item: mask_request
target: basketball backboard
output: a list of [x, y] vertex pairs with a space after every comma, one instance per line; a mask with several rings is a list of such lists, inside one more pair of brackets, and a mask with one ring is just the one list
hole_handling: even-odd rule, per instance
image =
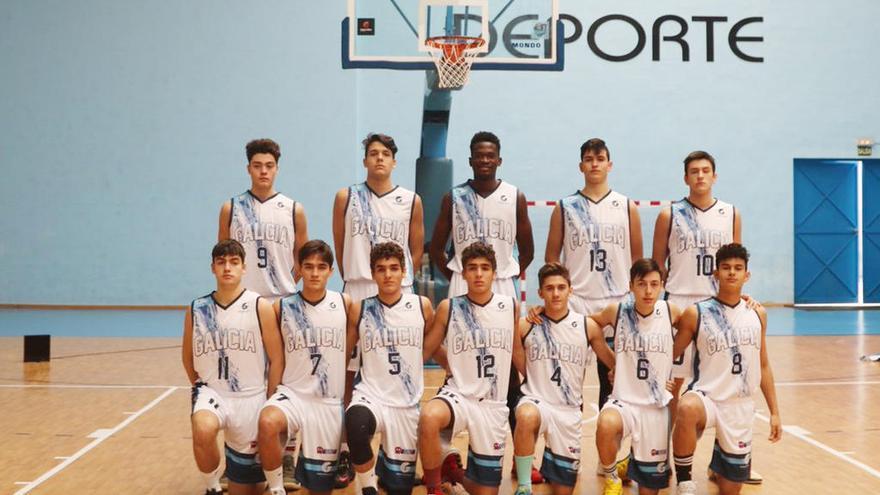
[[473, 65], [472, 70], [540, 70], [559, 71], [563, 69], [564, 34], [558, 19], [558, 0], [348, 0], [348, 14], [342, 23], [342, 68], [377, 68], [407, 70], [433, 69], [434, 65], [425, 45], [426, 39], [438, 36], [470, 36], [488, 39]]

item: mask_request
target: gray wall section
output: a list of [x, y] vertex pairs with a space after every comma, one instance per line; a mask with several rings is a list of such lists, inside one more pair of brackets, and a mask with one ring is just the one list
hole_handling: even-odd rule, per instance
[[[277, 188], [306, 205], [312, 236], [330, 240], [330, 213], [334, 191], [363, 177], [359, 140], [370, 130], [394, 134], [399, 144], [397, 179], [404, 187], [414, 187], [424, 89], [423, 72], [342, 71], [339, 59], [339, 23], [345, 14], [344, 2], [262, 2], [258, 7], [238, 2], [91, 2], [15, 1], [0, 4], [0, 159], [1, 303], [70, 304], [183, 304], [212, 288], [208, 252], [215, 239], [220, 202], [248, 187], [243, 144], [253, 137], [276, 137], [284, 149]], [[680, 158], [698, 147], [713, 152], [719, 163], [718, 196], [737, 205], [744, 215], [744, 240], [754, 253], [749, 293], [767, 301], [792, 301], [792, 159], [796, 157], [853, 157], [859, 136], [880, 138], [877, 48], [880, 34], [873, 24], [880, 7], [874, 0], [820, 1], [560, 1], [561, 10], [583, 24], [583, 34], [566, 47], [566, 69], [563, 73], [477, 72], [467, 88], [454, 94], [447, 153], [455, 162], [455, 183], [468, 178], [467, 143], [475, 130], [494, 130], [503, 140], [501, 177], [522, 187], [530, 199], [555, 199], [574, 191], [582, 181], [577, 171], [577, 148], [587, 137], [602, 136], [610, 144], [613, 160], [612, 187], [636, 199], [672, 199], [685, 195]], [[586, 41], [588, 26], [606, 14], [626, 14], [645, 27], [648, 43], [640, 55], [628, 62], [607, 62], [592, 52]], [[651, 24], [666, 13], [689, 19], [690, 60], [684, 63], [676, 43], [662, 43], [660, 61], [651, 61]], [[742, 35], [764, 37], [764, 42], [741, 44], [745, 52], [764, 57], [764, 63], [742, 62], [728, 49], [727, 34], [735, 20], [763, 16], [764, 22], [743, 29]], [[633, 27], [614, 21], [598, 30], [597, 43], [608, 53], [622, 54], [635, 46]], [[690, 19], [704, 14], [729, 17], [715, 28], [715, 62], [706, 62], [705, 26]], [[542, 258], [549, 210], [533, 210], [538, 260]], [[656, 210], [644, 210], [647, 255]], [[678, 28], [668, 23], [661, 33], [673, 34]]]

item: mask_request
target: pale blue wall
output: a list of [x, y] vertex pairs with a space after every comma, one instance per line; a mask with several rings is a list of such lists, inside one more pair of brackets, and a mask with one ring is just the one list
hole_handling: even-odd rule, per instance
[[[371, 129], [392, 133], [401, 148], [397, 178], [411, 188], [418, 153], [424, 73], [384, 71], [342, 71], [339, 61], [339, 22], [345, 14], [344, 2], [265, 1], [257, 4], [230, 1], [142, 2], [95, 0], [77, 2], [18, 0], [0, 3], [0, 230], [0, 303], [95, 304], [182, 304], [211, 287], [207, 252], [215, 239], [217, 211], [222, 200], [247, 187], [242, 144], [254, 137], [275, 137], [283, 148], [278, 188], [306, 205], [313, 237], [330, 238], [329, 218], [333, 191], [361, 177], [359, 139]], [[680, 159], [696, 147], [710, 150], [719, 161], [718, 196], [739, 205], [745, 217], [745, 243], [754, 251], [752, 293], [766, 301], [792, 301], [791, 161], [795, 157], [852, 157], [858, 136], [880, 137], [876, 25], [880, 4], [872, 0], [684, 1], [560, 1], [561, 11], [580, 19], [586, 32], [567, 48], [567, 66], [563, 73], [475, 72], [468, 87], [454, 96], [448, 154], [456, 160], [455, 180], [467, 178], [467, 141], [476, 130], [494, 130], [503, 141], [502, 177], [523, 187], [530, 198], [555, 199], [574, 190], [581, 180], [576, 171], [578, 145], [587, 137], [603, 136], [611, 146], [614, 162], [612, 187], [638, 199], [665, 199], [683, 196]], [[650, 61], [650, 23], [661, 14], [765, 18], [742, 34], [764, 36], [764, 43], [743, 45], [748, 52], [765, 57], [764, 64], [736, 60], [726, 45], [729, 22], [716, 28], [716, 62], [706, 63], [703, 24], [690, 24], [691, 62], [681, 62], [676, 46], [664, 43], [661, 62]], [[648, 28], [648, 47], [635, 61], [606, 63], [590, 52], [585, 39], [587, 26], [603, 14], [630, 14]], [[608, 25], [599, 41], [610, 52], [626, 52], [633, 43], [632, 31]], [[536, 242], [542, 255], [547, 212], [535, 212]], [[646, 232], [649, 236], [655, 211], [645, 211]]]

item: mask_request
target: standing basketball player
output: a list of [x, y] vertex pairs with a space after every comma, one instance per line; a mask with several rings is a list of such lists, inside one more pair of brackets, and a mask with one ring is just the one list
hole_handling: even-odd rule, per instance
[[[405, 254], [404, 275], [402, 290], [411, 294], [416, 263], [421, 263], [424, 239], [423, 209], [420, 196], [411, 191], [393, 184], [392, 173], [396, 165], [396, 155], [398, 148], [392, 137], [377, 133], [371, 133], [363, 140], [364, 152], [363, 164], [367, 174], [366, 181], [338, 191], [335, 197], [333, 215], [333, 233], [337, 259], [344, 282], [343, 292], [349, 294], [355, 302], [374, 296], [379, 292], [372, 275], [370, 261], [372, 247], [382, 242], [394, 242], [401, 247]], [[347, 442], [343, 442], [336, 488], [343, 488], [350, 483], [354, 475]], [[358, 368], [358, 361], [355, 355], [348, 366], [346, 393], [351, 393], [351, 383]], [[347, 394], [346, 403], [351, 398]]]
[[[271, 139], [257, 139], [246, 144], [247, 170], [251, 180], [251, 188], [222, 205], [219, 222], [219, 240], [234, 238], [244, 246], [249, 260], [252, 260], [251, 267], [244, 275], [243, 283], [245, 287], [273, 301], [296, 292], [297, 262], [295, 255], [308, 239], [306, 215], [303, 206], [275, 190], [274, 185], [281, 153], [279, 145]], [[295, 444], [291, 442], [284, 457], [286, 482], [294, 483], [294, 460]]]
[[548, 263], [539, 270], [539, 295], [544, 302], [544, 310], [539, 323], [534, 325], [524, 320], [520, 321], [513, 357], [516, 367], [525, 370], [526, 379], [522, 388], [524, 394], [516, 408], [516, 428], [513, 436], [515, 461], [518, 482], [517, 495], [531, 493], [531, 475], [536, 439], [542, 433], [546, 440], [541, 473], [550, 482], [555, 495], [571, 495], [576, 484], [581, 457], [583, 386], [585, 371], [592, 357], [591, 347], [610, 369], [614, 364], [614, 357], [606, 343], [600, 326], [580, 313], [568, 310], [571, 287], [568, 270], [559, 263]]
[[754, 414], [754, 396], [760, 386], [770, 413], [770, 442], [776, 442], [781, 438], [782, 430], [773, 376], [766, 346], [766, 312], [762, 307], [750, 308], [742, 299], [742, 287], [750, 278], [748, 270], [749, 253], [741, 244], [731, 243], [720, 247], [714, 254], [716, 266], [713, 276], [718, 286], [717, 296], [700, 302], [685, 309], [677, 325], [678, 332], [675, 338], [675, 356], [680, 356], [691, 343], [695, 344], [695, 379], [679, 402], [673, 435], [674, 461], [679, 494], [695, 494], [697, 489], [691, 475], [694, 451], [699, 437], [706, 428], [716, 428], [716, 437], [710, 468], [715, 472], [721, 495], [738, 494], [744, 482], [749, 479]]
[[295, 475], [298, 482], [312, 493], [330, 493], [335, 483], [334, 476], [342, 427], [342, 412], [347, 358], [346, 341], [347, 315], [351, 304], [349, 296], [325, 289], [332, 271], [333, 254], [328, 244], [319, 240], [310, 240], [303, 245], [298, 254], [303, 286], [301, 291], [275, 302], [274, 309], [279, 318], [286, 359], [282, 382], [277, 391], [264, 405], [260, 415], [259, 432], [259, 449], [265, 475], [272, 495], [285, 495], [282, 467], [282, 444], [278, 438], [293, 437], [298, 432], [302, 435], [301, 447]]
[[616, 357], [613, 390], [609, 400], [602, 409], [597, 421], [596, 442], [601, 467], [605, 476], [604, 495], [620, 495], [623, 489], [616, 462], [616, 455], [624, 438], [631, 438], [631, 450], [621, 474], [639, 483], [639, 495], [654, 495], [668, 486], [670, 474], [669, 465], [670, 414], [668, 404], [672, 395], [666, 387], [671, 373], [673, 358], [673, 324], [679, 318], [680, 310], [666, 301], [658, 301], [663, 286], [661, 269], [654, 259], [643, 258], [634, 262], [630, 270], [630, 289], [634, 298], [612, 305], [592, 317], [600, 325], [612, 325], [614, 329], [614, 349]]
[[492, 291], [497, 263], [494, 250], [487, 244], [476, 242], [461, 251], [463, 276], [468, 288], [466, 295], [443, 300], [438, 306], [432, 329], [425, 343], [425, 353], [430, 356], [443, 342], [450, 375], [438, 394], [423, 407], [419, 421], [419, 451], [424, 471], [424, 480], [428, 494], [440, 493], [442, 450], [440, 438], [441, 431], [446, 439], [465, 429], [469, 432], [469, 448], [466, 474], [462, 478], [459, 470], [452, 481], [461, 482], [468, 493], [474, 495], [496, 494], [502, 478], [502, 464], [508, 427], [506, 398], [511, 368], [514, 334], [519, 318], [518, 306], [514, 298]]
[[257, 139], [246, 144], [247, 168], [252, 184], [248, 191], [232, 198], [221, 206], [218, 239], [235, 239], [243, 245], [251, 264], [243, 279], [243, 283], [246, 288], [273, 300], [294, 293], [296, 289], [295, 283], [296, 263], [295, 254], [308, 239], [306, 217], [303, 206], [275, 190], [274, 183], [278, 170], [278, 161], [281, 155], [279, 145], [271, 139]]
[[[516, 282], [532, 261], [534, 252], [531, 224], [528, 217], [526, 198], [518, 188], [496, 178], [497, 169], [501, 166], [500, 141], [493, 133], [483, 131], [475, 134], [471, 141], [469, 162], [473, 172], [473, 179], [455, 187], [443, 197], [431, 242], [430, 251], [431, 260], [450, 282], [449, 297], [455, 297], [467, 293], [468, 289], [463, 278], [462, 251], [476, 241], [492, 246], [497, 258], [498, 264], [492, 289], [494, 293], [506, 295], [517, 298]], [[451, 234], [454, 256], [448, 260], [446, 254], [446, 244]]]
[[423, 251], [424, 236], [423, 213], [421, 198], [413, 192], [392, 183], [392, 173], [396, 165], [397, 147], [392, 137], [383, 134], [371, 133], [363, 140], [364, 154], [363, 163], [367, 173], [366, 181], [338, 191], [335, 198], [333, 214], [333, 228], [336, 256], [345, 285], [343, 291], [351, 296], [354, 302], [376, 295], [378, 290], [371, 272], [370, 255], [372, 247], [382, 242], [394, 242], [403, 249], [405, 257], [403, 292], [412, 293], [414, 263], [420, 263]]
[[[597, 313], [609, 305], [621, 302], [628, 290], [628, 272], [633, 261], [642, 257], [642, 238], [639, 213], [636, 205], [625, 196], [611, 189], [608, 183], [608, 176], [613, 166], [608, 147], [602, 139], [592, 138], [582, 144], [580, 150], [580, 170], [584, 177], [584, 187], [574, 194], [562, 199], [552, 212], [545, 254], [545, 262], [562, 262], [571, 274], [573, 292], [569, 302], [574, 311], [587, 315]], [[611, 391], [611, 384], [608, 378], [608, 368], [597, 359], [597, 372], [600, 386], [598, 403], [601, 410]], [[610, 345], [613, 334], [612, 327], [604, 327], [605, 339]]]
[[[479, 242], [492, 246], [498, 262], [492, 292], [518, 298], [518, 282], [520, 275], [524, 273], [534, 256], [534, 244], [525, 195], [517, 187], [496, 178], [497, 169], [501, 166], [500, 141], [497, 136], [490, 132], [480, 131], [473, 136], [470, 143], [470, 162], [474, 178], [455, 187], [443, 197], [431, 242], [430, 255], [432, 261], [450, 282], [448, 294], [452, 298], [467, 293], [467, 286], [463, 278], [462, 251], [472, 243]], [[512, 368], [509, 380], [507, 406], [511, 416], [509, 420], [511, 431], [515, 429], [514, 410], [520, 395], [519, 375]], [[451, 234], [452, 240], [453, 257], [448, 259], [444, 250]], [[535, 469], [535, 481], [541, 482], [540, 476]]]
[[223, 240], [212, 249], [212, 271], [216, 279], [216, 291], [193, 301], [186, 313], [182, 349], [183, 364], [192, 385], [192, 428], [194, 457], [207, 487], [207, 495], [220, 495], [220, 456], [216, 437], [222, 429], [224, 435], [227, 474], [230, 494], [263, 494], [265, 479], [256, 456], [259, 412], [268, 394], [274, 393], [284, 367], [283, 351], [271, 304], [256, 293], [244, 288], [241, 283], [245, 267], [245, 250], [236, 240]]
[[[694, 151], [684, 159], [684, 179], [689, 189], [688, 196], [661, 210], [656, 221], [654, 232], [653, 257], [662, 268], [668, 264], [666, 288], [666, 300], [683, 309], [701, 300], [712, 297], [717, 293], [718, 284], [713, 275], [716, 251], [723, 245], [732, 242], [741, 243], [742, 220], [734, 206], [714, 198], [712, 188], [717, 178], [715, 160], [708, 152]], [[675, 384], [673, 395], [673, 408], [684, 380], [693, 376], [693, 346], [689, 346], [681, 359], [677, 360], [673, 369]]]
[[[433, 317], [433, 310], [429, 299], [413, 294], [402, 293], [401, 282], [405, 277], [406, 257], [402, 248], [393, 241], [374, 245], [370, 256], [373, 278], [378, 287], [378, 295], [354, 303], [349, 322], [348, 339], [359, 347], [360, 367], [352, 399], [345, 415], [346, 431], [358, 483], [359, 495], [376, 495], [378, 491], [374, 467], [389, 495], [411, 494], [415, 475], [419, 405], [423, 392], [423, 362], [430, 357], [423, 352], [424, 337]], [[379, 432], [383, 435], [377, 459], [371, 448], [372, 437]]]

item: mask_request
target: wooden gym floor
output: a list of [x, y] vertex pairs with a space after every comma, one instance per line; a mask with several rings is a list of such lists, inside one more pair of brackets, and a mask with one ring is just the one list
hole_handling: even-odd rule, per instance
[[[0, 446], [0, 493], [69, 494], [111, 494], [122, 493], [199, 494], [203, 492], [192, 456], [188, 416], [191, 399], [181, 364], [178, 338], [54, 338], [52, 363], [22, 364], [22, 337], [0, 337]], [[880, 335], [855, 335], [851, 336], [781, 336], [767, 337], [777, 383], [785, 434], [782, 441], [774, 446], [767, 442], [766, 408], [761, 398], [755, 428], [753, 467], [765, 477], [763, 486], [743, 488], [746, 494], [799, 495], [825, 493], [880, 494], [880, 368], [880, 364], [860, 362], [858, 356], [880, 351]], [[594, 447], [596, 380], [589, 372], [584, 420], [584, 454], [577, 494], [601, 494], [601, 480], [593, 474], [597, 459]], [[710, 430], [699, 444], [694, 471], [701, 493], [718, 493], [714, 485], [706, 481], [705, 470], [711, 454], [712, 434]], [[512, 494], [514, 486], [509, 479], [511, 450], [509, 446], [501, 494]], [[431, 370], [425, 397], [432, 396], [441, 377]], [[537, 485], [535, 493], [551, 493], [546, 485]], [[456, 437], [456, 442], [464, 451], [467, 437]], [[353, 488], [338, 493], [354, 494]]]

